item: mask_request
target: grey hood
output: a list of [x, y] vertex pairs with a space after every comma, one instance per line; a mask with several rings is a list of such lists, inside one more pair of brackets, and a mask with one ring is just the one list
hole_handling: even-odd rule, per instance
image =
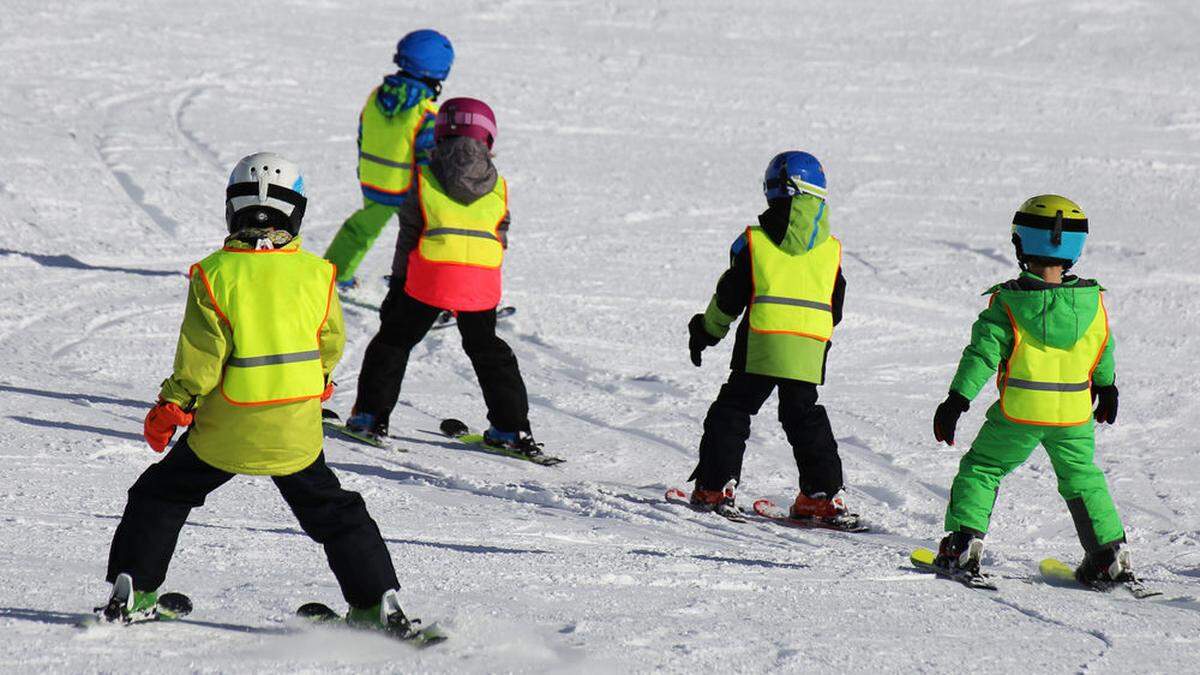
[[497, 181], [497, 172], [491, 160], [490, 153], [485, 144], [472, 138], [464, 137], [450, 137], [439, 142], [433, 152], [430, 164], [431, 171], [449, 196], [456, 201], [465, 204], [472, 203], [493, 190]]

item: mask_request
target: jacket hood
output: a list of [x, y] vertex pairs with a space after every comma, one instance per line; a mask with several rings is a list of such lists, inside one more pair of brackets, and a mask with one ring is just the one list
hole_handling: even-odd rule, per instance
[[262, 240], [267, 240], [271, 245], [267, 248], [280, 249], [298, 249], [302, 243], [300, 235], [292, 235], [287, 231], [270, 228], [244, 228], [226, 237], [223, 247], [228, 249], [247, 250], [258, 248]]
[[496, 184], [498, 174], [492, 162], [489, 150], [481, 141], [466, 137], [450, 137], [439, 141], [433, 152], [430, 167], [435, 177], [449, 196], [456, 201], [465, 204], [470, 204], [492, 191]]
[[1089, 327], [1099, 311], [1101, 287], [1094, 281], [1072, 278], [1059, 285], [1032, 282], [1023, 278], [997, 287], [998, 299], [1003, 302], [1018, 325], [1025, 331], [1035, 336], [1044, 343], [1054, 348], [1065, 349], [1072, 347]]
[[759, 223], [771, 239], [785, 252], [791, 255], [803, 255], [829, 238], [828, 207], [824, 201], [812, 195], [804, 194], [782, 199], [771, 200], [768, 205], [768, 209], [759, 216]]

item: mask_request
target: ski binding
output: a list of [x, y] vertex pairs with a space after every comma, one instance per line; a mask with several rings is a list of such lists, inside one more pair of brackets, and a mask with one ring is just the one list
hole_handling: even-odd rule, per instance
[[942, 577], [956, 581], [970, 588], [995, 591], [999, 588], [989, 579], [988, 575], [978, 572], [973, 572], [966, 570], [943, 567], [934, 563], [937, 553], [927, 548], [916, 548], [910, 555], [910, 561], [914, 567], [922, 571], [930, 572]]

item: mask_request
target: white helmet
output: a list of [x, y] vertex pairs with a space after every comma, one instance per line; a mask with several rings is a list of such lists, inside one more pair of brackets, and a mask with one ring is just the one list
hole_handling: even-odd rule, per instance
[[239, 161], [231, 172], [226, 192], [226, 217], [228, 229], [232, 233], [247, 227], [269, 227], [285, 230], [294, 235], [298, 234], [306, 205], [304, 180], [297, 165], [281, 156], [270, 152], [259, 152], [245, 157]]

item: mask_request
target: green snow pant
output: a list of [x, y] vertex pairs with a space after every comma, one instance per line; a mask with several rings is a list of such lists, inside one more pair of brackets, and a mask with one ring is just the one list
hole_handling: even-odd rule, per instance
[[337, 266], [338, 282], [348, 281], [354, 278], [357, 268], [390, 219], [397, 213], [398, 208], [378, 203], [364, 197], [364, 207], [354, 213], [344, 222], [323, 256]]
[[1039, 443], [1045, 448], [1057, 477], [1059, 493], [1067, 503], [1081, 544], [1088, 553], [1125, 540], [1125, 533], [1102, 472], [1094, 461], [1094, 422], [1089, 419], [1086, 423], [1068, 427], [1050, 427], [1017, 423], [1005, 419], [997, 402], [987, 412], [986, 421], [968, 452], [964, 455], [953, 483], [945, 518], [945, 530], [951, 532], [967, 530], [983, 534], [987, 532], [1001, 479], [1027, 460]]

